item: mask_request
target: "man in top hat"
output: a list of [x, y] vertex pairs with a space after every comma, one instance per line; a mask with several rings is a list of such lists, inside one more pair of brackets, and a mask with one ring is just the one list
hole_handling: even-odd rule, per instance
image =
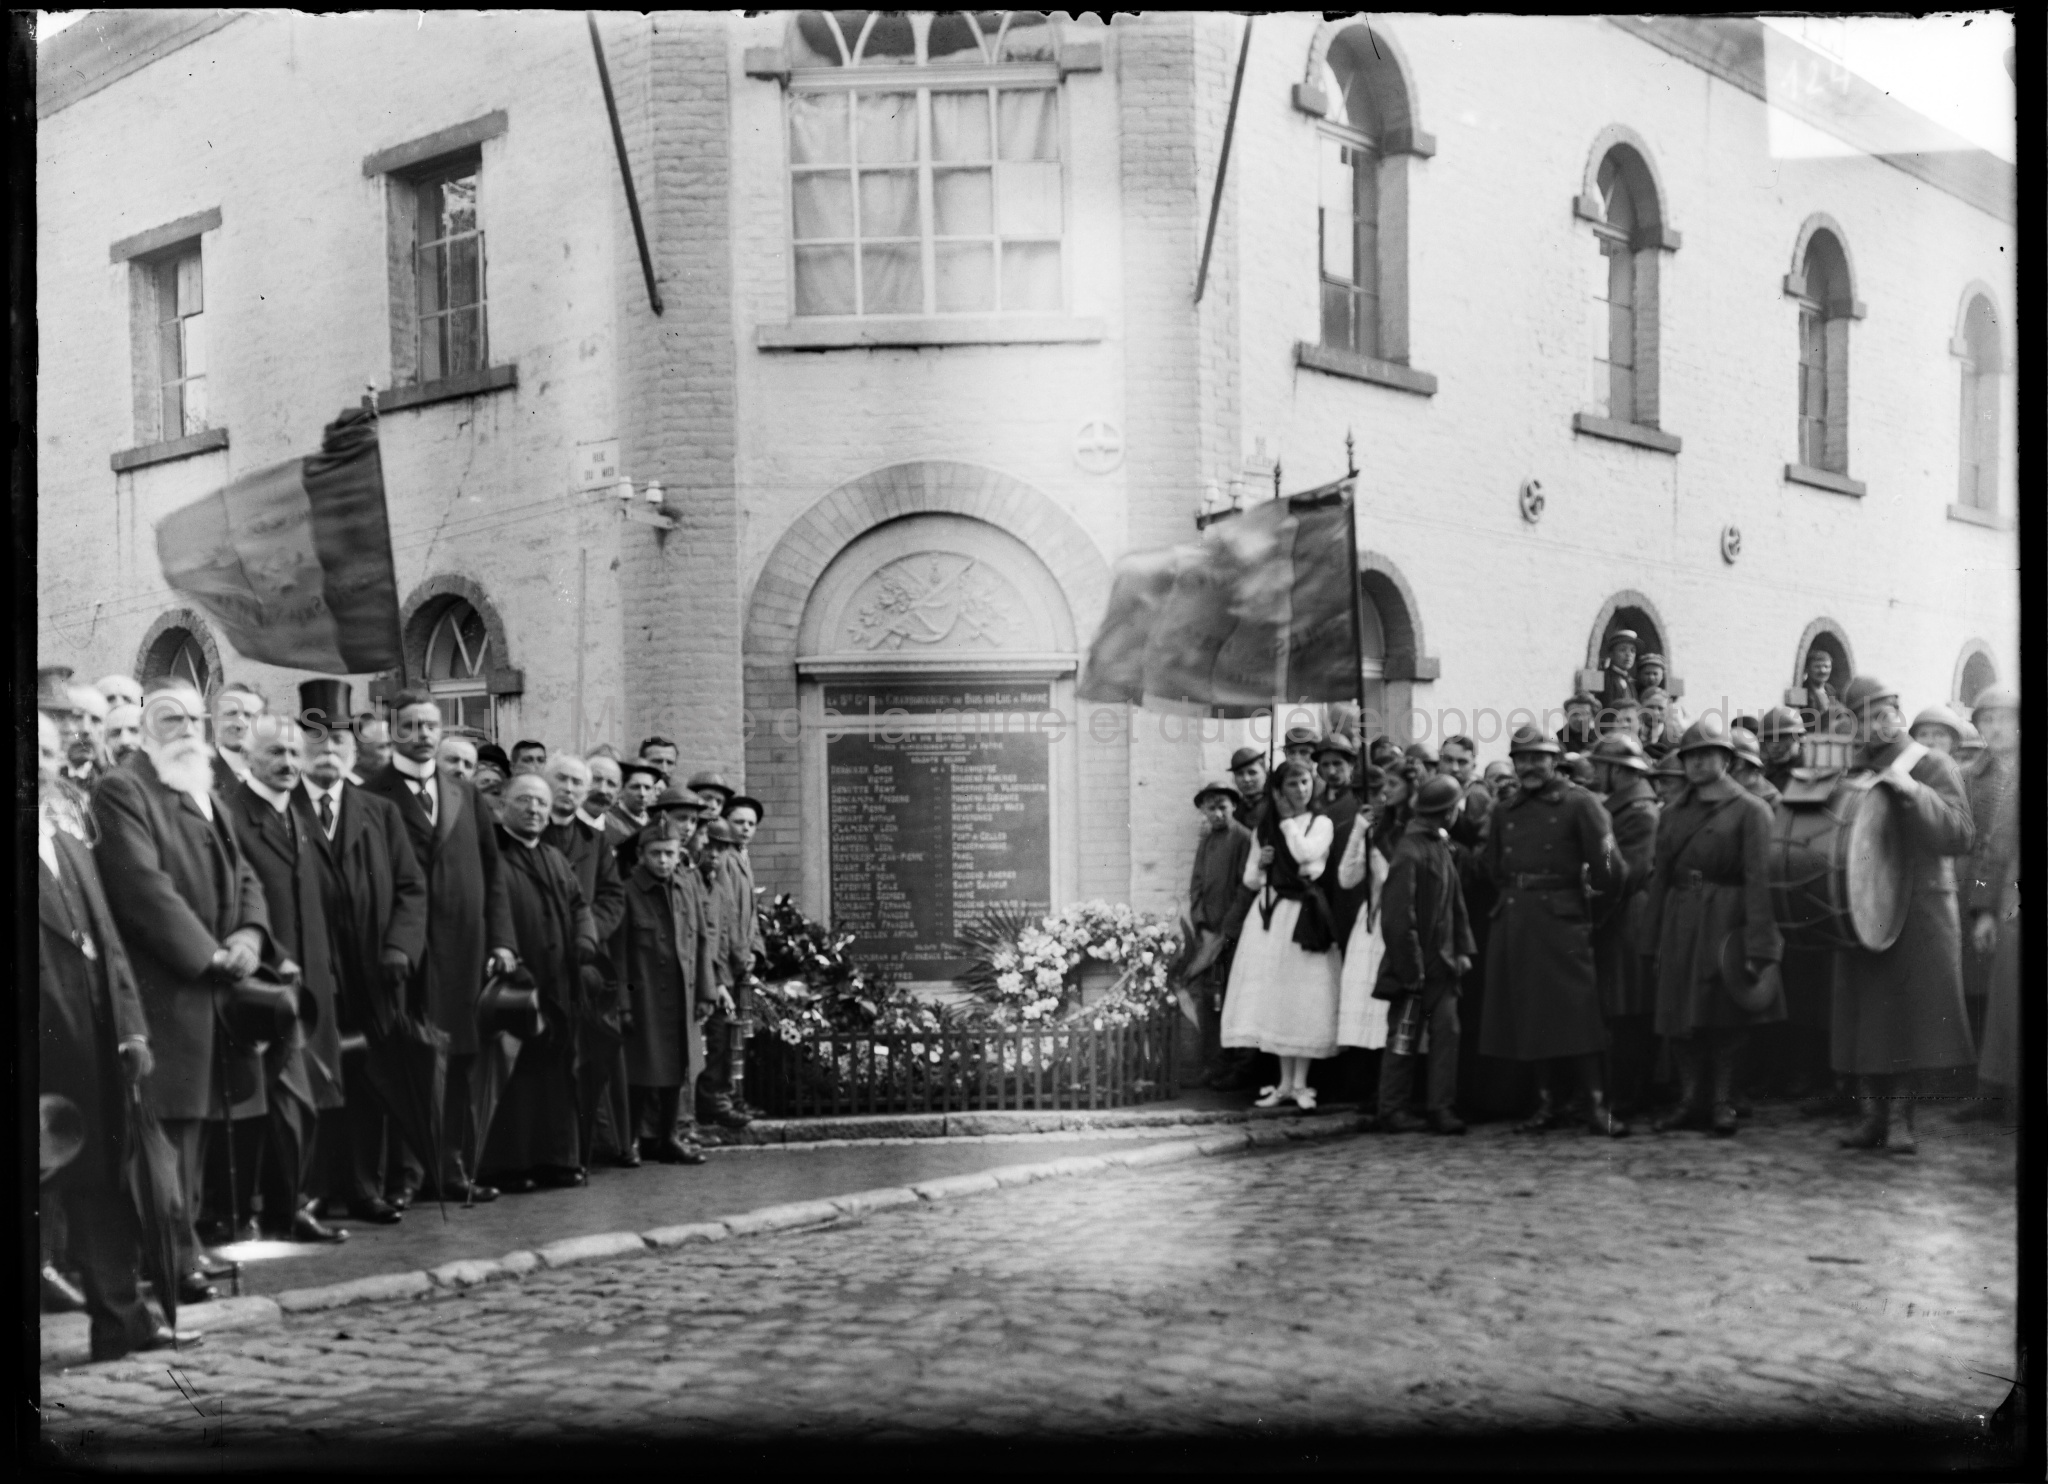
[[102, 876], [120, 884], [106, 899], [133, 968], [150, 1033], [155, 1069], [145, 1086], [145, 1099], [178, 1154], [186, 1223], [180, 1241], [181, 1303], [212, 1297], [196, 1229], [208, 1146], [229, 1115], [256, 1116], [265, 1112], [260, 1065], [253, 1050], [230, 1052], [218, 1044], [216, 1003], [223, 989], [251, 974], [270, 952], [269, 917], [261, 886], [211, 788], [214, 756], [205, 738], [206, 706], [196, 688], [173, 681], [150, 696], [142, 752], [102, 779], [91, 804]]
[[394, 753], [390, 765], [368, 777], [362, 788], [397, 808], [428, 885], [425, 951], [410, 993], [425, 1019], [450, 1037], [443, 1122], [448, 1162], [429, 1176], [445, 1199], [479, 1201], [495, 1200], [497, 1191], [474, 1180], [475, 1168], [465, 1164], [476, 1152], [472, 1113], [471, 1078], [480, 1046], [477, 1003], [489, 971], [509, 972], [518, 965], [515, 928], [500, 867], [499, 834], [475, 786], [439, 771], [437, 757], [442, 728], [438, 702], [426, 691], [408, 690], [391, 697]]
[[241, 681], [230, 681], [224, 685], [213, 701], [214, 747], [213, 775], [215, 791], [225, 796], [248, 774], [247, 746], [255, 718], [263, 713], [267, 706], [266, 698], [253, 686]]
[[1605, 644], [1606, 652], [1602, 666], [1603, 689], [1601, 698], [1609, 708], [1626, 699], [1634, 699], [1636, 695], [1634, 675], [1637, 665], [1639, 638], [1633, 630], [1622, 628], [1610, 633]]
[[1793, 770], [1801, 764], [1801, 741], [1806, 731], [1798, 711], [1783, 705], [1768, 709], [1760, 720], [1759, 743], [1763, 760], [1765, 781], [1781, 793], [1791, 780]]
[[[567, 859], [589, 906], [599, 945], [609, 945], [625, 910], [624, 889], [614, 850], [602, 819], [591, 819], [587, 811], [590, 776], [589, 764], [574, 754], [558, 753], [549, 758], [543, 773], [552, 790], [550, 817], [541, 837]], [[612, 1159], [622, 1167], [637, 1168], [641, 1162], [630, 1116], [623, 1043], [613, 1054], [613, 1068], [596, 1106], [593, 1155]], [[608, 984], [608, 992], [616, 998], [616, 980]]]
[[599, 948], [592, 915], [571, 864], [543, 838], [552, 807], [551, 787], [540, 773], [523, 773], [506, 781], [503, 819], [497, 827], [499, 861], [521, 966], [533, 977], [541, 1001], [543, 1032], [524, 1040], [486, 1137], [478, 1167], [497, 1188], [515, 1193], [585, 1184], [575, 1082], [576, 1018], [585, 993], [582, 970], [597, 963]]
[[1877, 953], [1860, 947], [1836, 950], [1833, 982], [1831, 1052], [1835, 1071], [1855, 1078], [1863, 1120], [1840, 1141], [1845, 1148], [1916, 1153], [1913, 1101], [1924, 1073], [1975, 1062], [1960, 979], [1960, 933], [1952, 858], [1969, 854], [1974, 842], [1973, 821], [1961, 778], [1952, 760], [1910, 739], [1896, 691], [1874, 676], [1859, 675], [1850, 682], [1842, 702], [1856, 722], [1853, 768], [1871, 771], [1892, 798], [1909, 897], [1904, 928], [1892, 947]]
[[[392, 802], [352, 782], [357, 760], [348, 682], [316, 678], [299, 686], [301, 715], [308, 719], [306, 770], [292, 802], [299, 830], [313, 845], [321, 908], [331, 934], [336, 1030], [345, 1039], [381, 1033], [406, 1006], [407, 991], [425, 954], [429, 892], [403, 816]], [[354, 1220], [380, 1225], [395, 1224], [423, 1180], [428, 1151], [403, 1150], [387, 1171], [389, 1116], [382, 1096], [369, 1078], [363, 1054], [342, 1054], [343, 1107], [322, 1117], [321, 1144], [327, 1153], [330, 1214], [337, 1204]]]
[[1233, 811], [1238, 822], [1254, 833], [1265, 806], [1268, 765], [1266, 755], [1257, 748], [1247, 746], [1236, 749], [1230, 760], [1230, 773], [1239, 797]]
[[1666, 686], [1667, 668], [1665, 659], [1660, 653], [1650, 652], [1643, 654], [1637, 659], [1632, 676], [1635, 695], [1639, 698], [1644, 691], [1651, 689], [1663, 690]]
[[[326, 1193], [317, 1156], [319, 1121], [345, 1107], [332, 932], [325, 910], [318, 846], [292, 805], [304, 771], [305, 733], [293, 716], [264, 714], [254, 718], [247, 748], [249, 775], [221, 800], [243, 854], [260, 883], [268, 911], [272, 947], [283, 974], [296, 966], [299, 994], [310, 997], [313, 1009], [298, 1044], [275, 1045], [265, 1059], [269, 1143], [264, 1208], [273, 1235], [303, 1242], [332, 1242], [346, 1238], [346, 1230], [326, 1227], [315, 1214], [316, 1203]], [[253, 1139], [238, 1152], [237, 1163], [254, 1171], [262, 1145]]]
[[[58, 1100], [78, 1117], [79, 1147], [70, 1160], [42, 1180], [44, 1201], [64, 1209], [62, 1252], [55, 1255], [78, 1273], [90, 1325], [92, 1359], [101, 1361], [190, 1339], [173, 1333], [145, 1309], [138, 1292], [141, 1235], [122, 1173], [131, 1137], [128, 1090], [148, 1079], [153, 1065], [149, 1033], [131, 967], [105, 896], [92, 853], [66, 830], [58, 829], [46, 808], [38, 818], [39, 1005], [37, 1047], [39, 1100]], [[55, 721], [39, 715], [39, 787], [47, 798], [64, 763]]]
[[[1393, 1133], [1427, 1130], [1447, 1136], [1466, 1132], [1455, 1111], [1460, 1043], [1458, 1004], [1461, 980], [1477, 950], [1445, 827], [1462, 796], [1455, 780], [1441, 775], [1425, 779], [1412, 799], [1412, 813], [1394, 849], [1383, 889], [1382, 929], [1386, 946], [1373, 994], [1394, 1003], [1389, 1016], [1397, 1022], [1413, 1014], [1418, 1035], [1412, 1044], [1403, 1035], [1390, 1038], [1382, 1064], [1378, 1106], [1380, 1130]], [[1425, 1115], [1419, 1119], [1408, 1107], [1422, 1038], [1428, 1041]], [[1412, 996], [1420, 1001], [1412, 1012], [1403, 1003]]]
[[1768, 806], [1775, 808], [1780, 799], [1780, 793], [1766, 778], [1766, 762], [1757, 736], [1754, 731], [1737, 726], [1730, 728], [1728, 734], [1734, 750], [1734, 761], [1728, 773], [1736, 784], [1760, 799]]
[[1753, 1027], [1785, 1020], [1784, 994], [1776, 970], [1783, 942], [1772, 912], [1769, 869], [1770, 807], [1728, 776], [1739, 754], [1727, 727], [1710, 715], [1690, 727], [1678, 746], [1688, 786], [1658, 821], [1655, 868], [1647, 911], [1655, 932], [1655, 1027], [1672, 1045], [1681, 1080], [1681, 1104], [1654, 1124], [1658, 1131], [1707, 1127], [1724, 1138], [1737, 1132], [1735, 1093], [1739, 1054]]
[[1962, 719], [1946, 705], [1936, 702], [1923, 709], [1914, 719], [1910, 731], [1912, 740], [1931, 750], [1953, 758], [1959, 749], [1962, 736]]
[[1609, 817], [1620, 865], [1612, 889], [1594, 904], [1593, 952], [1602, 1006], [1614, 1044], [1609, 1054], [1609, 1082], [1617, 1109], [1627, 1114], [1641, 1109], [1648, 1094], [1655, 1049], [1650, 1024], [1651, 994], [1642, 972], [1642, 956], [1650, 951], [1645, 915], [1661, 807], [1649, 782], [1650, 765], [1635, 736], [1619, 732], [1600, 739], [1590, 757], [1596, 773], [1595, 786]]
[[1590, 793], [1558, 776], [1562, 747], [1533, 726], [1514, 732], [1509, 751], [1521, 785], [1516, 798], [1494, 812], [1487, 845], [1487, 873], [1501, 895], [1489, 937], [1482, 1052], [1509, 1060], [1539, 1064], [1538, 1106], [1521, 1130], [1538, 1133], [1558, 1122], [1553, 1084], [1562, 1063], [1573, 1064], [1586, 1099], [1588, 1124], [1595, 1132], [1618, 1137], [1629, 1131], [1607, 1106], [1601, 1062], [1610, 1041], [1602, 1013], [1592, 949], [1589, 898], [1610, 891], [1620, 866], [1606, 812]]
[[2020, 967], [2019, 698], [2014, 688], [1994, 684], [1977, 695], [1970, 718], [1984, 738], [1984, 749], [1971, 765], [1965, 781], [1977, 839], [1961, 885], [1969, 926], [1965, 961], [1977, 966], [1974, 981], [1983, 987], [1982, 1031], [1978, 1074], [1980, 1099], [1965, 1111], [1989, 1117], [2003, 1106], [2016, 1117], [2020, 1078], [2019, 971]]
[[1559, 747], [1559, 754], [1589, 751], [1598, 737], [1596, 719], [1599, 703], [1598, 699], [1588, 692], [1581, 691], [1573, 694], [1566, 702], [1564, 708], [1565, 725], [1555, 734]]
[[1193, 932], [1185, 987], [1195, 1004], [1204, 1084], [1213, 1087], [1232, 1076], [1236, 1068], [1225, 1069], [1220, 1039], [1220, 1012], [1236, 930], [1241, 929], [1244, 915], [1236, 909], [1246, 863], [1253, 845], [1253, 834], [1236, 817], [1243, 797], [1233, 778], [1211, 780], [1195, 793], [1194, 802], [1204, 821], [1195, 852], [1189, 882], [1188, 921]]

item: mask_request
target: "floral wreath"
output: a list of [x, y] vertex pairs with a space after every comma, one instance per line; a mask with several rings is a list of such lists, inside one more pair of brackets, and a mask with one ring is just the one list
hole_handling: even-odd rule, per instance
[[[961, 932], [960, 940], [972, 960], [959, 982], [987, 1007], [998, 1024], [1037, 1026], [1087, 1013], [1101, 1024], [1135, 1021], [1174, 1001], [1170, 974], [1183, 945], [1180, 932], [1172, 920], [1095, 899], [1039, 918], [1015, 909], [998, 909]], [[1082, 1011], [1074, 975], [1088, 961], [1121, 969], [1119, 977], [1104, 999]]]

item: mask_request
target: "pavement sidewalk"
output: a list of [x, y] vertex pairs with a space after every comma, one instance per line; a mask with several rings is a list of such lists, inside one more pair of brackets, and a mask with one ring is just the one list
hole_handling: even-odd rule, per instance
[[[1147, 1161], [1238, 1149], [1259, 1143], [1348, 1131], [1356, 1110], [1336, 1104], [1313, 1115], [1249, 1109], [1202, 1100], [1116, 1112], [944, 1115], [756, 1124], [758, 1143], [715, 1148], [702, 1167], [594, 1168], [587, 1188], [533, 1192], [474, 1207], [415, 1205], [395, 1227], [346, 1222], [350, 1239], [330, 1247], [267, 1241], [227, 1250], [242, 1262], [240, 1294], [212, 1304], [181, 1308], [179, 1327], [201, 1331], [277, 1323], [280, 1301], [286, 1310], [335, 1302], [414, 1296], [439, 1282], [464, 1287], [467, 1275], [506, 1276], [544, 1264], [550, 1249], [565, 1261], [603, 1257], [646, 1245], [632, 1234], [725, 1227], [706, 1241], [780, 1225], [822, 1223], [847, 1213], [823, 1206], [865, 1195], [911, 1200], [967, 1193], [995, 1181], [976, 1179], [1002, 1170], [1001, 1184], [1054, 1174], [1090, 1173], [1150, 1150]], [[88, 1356], [85, 1315], [42, 1316], [43, 1365], [81, 1364]], [[811, 1212], [809, 1220], [789, 1221], [763, 1213]], [[498, 1269], [506, 1254], [522, 1254], [527, 1264]], [[838, 1135], [829, 1141], [798, 1142], [804, 1132]]]

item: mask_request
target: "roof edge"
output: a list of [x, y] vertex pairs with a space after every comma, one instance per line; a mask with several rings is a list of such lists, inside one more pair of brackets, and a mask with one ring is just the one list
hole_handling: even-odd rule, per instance
[[138, 10], [95, 13], [36, 44], [36, 116], [40, 121], [159, 60], [245, 17], [250, 12], [210, 10]]

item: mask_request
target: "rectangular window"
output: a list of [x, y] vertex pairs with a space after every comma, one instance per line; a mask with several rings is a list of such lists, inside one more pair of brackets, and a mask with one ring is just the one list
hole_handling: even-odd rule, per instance
[[1636, 385], [1636, 252], [1625, 236], [1595, 228], [1599, 254], [1592, 264], [1590, 329], [1593, 346], [1593, 371], [1592, 400], [1603, 416], [1615, 422], [1634, 423], [1638, 420]]
[[1063, 187], [1056, 89], [1043, 87], [925, 88], [890, 91], [795, 91], [789, 101], [795, 311], [798, 316], [860, 316], [1058, 312], [1063, 306]]
[[394, 386], [427, 385], [483, 371], [489, 367], [485, 241], [480, 212], [480, 154], [474, 150], [389, 177], [391, 328]]
[[1960, 504], [1989, 512], [1997, 508], [1996, 476], [1997, 454], [1998, 380], [1996, 372], [1984, 370], [1971, 361], [1963, 362], [1960, 437], [1962, 457]]
[[1827, 321], [1818, 306], [1801, 306], [1799, 323], [1799, 462], [1817, 469], [1831, 469], [1828, 446]]
[[1380, 356], [1378, 245], [1378, 158], [1369, 146], [1323, 134], [1320, 139], [1321, 183], [1319, 214], [1322, 291], [1322, 342], [1329, 347], [1368, 357]]
[[142, 444], [172, 441], [208, 429], [207, 352], [202, 256], [198, 242], [192, 240], [135, 263], [131, 272], [135, 299], [136, 438]]

